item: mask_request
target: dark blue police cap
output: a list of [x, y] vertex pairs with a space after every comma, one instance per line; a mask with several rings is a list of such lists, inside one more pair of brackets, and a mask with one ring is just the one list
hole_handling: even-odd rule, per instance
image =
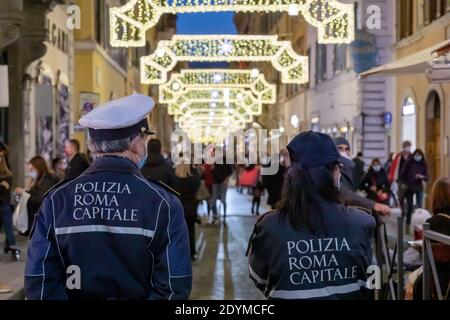
[[354, 162], [350, 159], [341, 156], [333, 139], [328, 135], [316, 132], [310, 131], [308, 132], [304, 132], [298, 135], [291, 141], [287, 147], [289, 151], [293, 168], [303, 170], [324, 166], [330, 163], [337, 162], [352, 168], [354, 167]]

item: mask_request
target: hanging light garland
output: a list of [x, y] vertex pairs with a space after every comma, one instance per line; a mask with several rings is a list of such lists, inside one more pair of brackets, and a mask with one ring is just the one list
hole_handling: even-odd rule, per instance
[[160, 41], [155, 52], [152, 55], [141, 58], [141, 82], [144, 84], [163, 84], [167, 82], [167, 75], [176, 65], [180, 61], [220, 62], [218, 61], [235, 62], [243, 61], [260, 62], [271, 62], [274, 68], [280, 72], [282, 76], [281, 79], [283, 83], [296, 83], [301, 84], [309, 82], [309, 72], [308, 57], [298, 55], [292, 48], [290, 41], [279, 41], [277, 36], [257, 35], [176, 35], [169, 41]]
[[188, 89], [173, 103], [169, 103], [168, 112], [169, 115], [181, 114], [190, 109], [201, 106], [207, 109], [216, 109], [225, 108], [231, 110], [235, 110], [234, 106], [239, 105], [246, 109], [249, 114], [257, 116], [262, 113], [262, 103], [255, 98], [250, 91], [242, 89], [227, 89], [213, 88], [205, 89], [199, 88], [197, 89]]
[[[318, 43], [351, 43], [354, 39], [354, 23], [355, 17], [353, 4], [345, 4], [335, 0], [132, 0], [120, 7], [110, 8], [110, 31], [111, 37], [110, 42], [113, 47], [132, 47], [145, 46], [145, 39], [146, 31], [156, 25], [163, 14], [193, 13], [204, 12], [223, 12], [227, 11], [240, 12], [287, 12], [292, 15], [301, 13], [307, 22], [318, 28]], [[227, 48], [226, 44], [222, 50]]]
[[178, 73], [172, 74], [168, 82], [159, 86], [159, 102], [166, 104], [175, 102], [179, 96], [183, 94], [189, 89], [208, 88], [214, 88], [218, 90], [228, 89], [230, 90], [237, 89], [248, 89], [258, 101], [263, 104], [272, 104], [276, 102], [276, 86], [267, 82], [263, 74], [256, 69], [249, 70], [235, 69], [185, 69]]

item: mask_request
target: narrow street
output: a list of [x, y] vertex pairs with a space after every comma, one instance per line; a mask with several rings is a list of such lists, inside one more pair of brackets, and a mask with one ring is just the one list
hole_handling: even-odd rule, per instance
[[[235, 189], [229, 189], [227, 196], [229, 211], [227, 215], [227, 228], [218, 223], [212, 226], [203, 223], [202, 227], [197, 228], [197, 250], [199, 259], [193, 263], [193, 270], [194, 278], [191, 299], [236, 300], [244, 300], [263, 299], [264, 297], [256, 288], [248, 276], [247, 261], [245, 254], [249, 238], [257, 218], [251, 215], [251, 196], [238, 194]], [[261, 212], [269, 211], [266, 206], [262, 206]], [[203, 221], [207, 221], [207, 217], [203, 217]]]

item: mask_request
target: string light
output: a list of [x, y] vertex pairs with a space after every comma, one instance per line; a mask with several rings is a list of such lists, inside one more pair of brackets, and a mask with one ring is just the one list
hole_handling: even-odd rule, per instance
[[[156, 50], [152, 55], [141, 58], [141, 82], [144, 84], [163, 84], [167, 82], [167, 73], [175, 67], [178, 61], [184, 61], [217, 62], [221, 61], [234, 62], [244, 61], [259, 62], [271, 62], [274, 68], [280, 72], [282, 76], [280, 80], [284, 83], [292, 83], [303, 84], [309, 81], [309, 69], [308, 57], [297, 54], [293, 49], [290, 41], [279, 41], [277, 36], [255, 35], [176, 35], [169, 41], [160, 41]], [[226, 43], [226, 51], [223, 50]], [[163, 49], [165, 54], [161, 55]]]
[[218, 92], [222, 92], [224, 96], [224, 100], [227, 100], [232, 89], [245, 89], [250, 90], [254, 97], [262, 104], [272, 104], [276, 102], [276, 86], [267, 82], [263, 73], [258, 73], [257, 77], [252, 77], [254, 70], [230, 69], [185, 69], [178, 73], [173, 73], [167, 83], [159, 86], [159, 102], [165, 104], [173, 103], [189, 89], [201, 89], [216, 88]]
[[[192, 106], [195, 103], [210, 103], [210, 107], [217, 107], [219, 102], [222, 107], [227, 108], [231, 108], [231, 102], [237, 103], [246, 109], [248, 113], [256, 116], [262, 114], [262, 103], [255, 98], [250, 91], [243, 89], [230, 89], [228, 97], [225, 98], [224, 89], [215, 88], [207, 89], [200, 89], [189, 89], [181, 96], [179, 96], [175, 103], [169, 103], [168, 114], [173, 115], [181, 113], [187, 108], [182, 105]], [[212, 97], [213, 92], [217, 92], [217, 97]]]
[[[110, 31], [111, 37], [110, 42], [113, 47], [128, 47], [145, 46], [146, 31], [156, 25], [163, 14], [193, 13], [204, 12], [223, 12], [227, 11], [240, 12], [287, 12], [291, 15], [302, 14], [306, 21], [318, 29], [318, 43], [351, 43], [354, 39], [354, 23], [355, 17], [353, 4], [345, 4], [335, 0], [205, 0], [131, 0], [121, 7], [114, 7], [110, 9]], [[229, 45], [225, 44], [225, 49], [230, 49]]]

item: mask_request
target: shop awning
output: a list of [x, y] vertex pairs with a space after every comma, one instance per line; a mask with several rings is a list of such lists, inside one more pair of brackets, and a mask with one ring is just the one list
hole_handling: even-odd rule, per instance
[[434, 46], [399, 59], [395, 61], [371, 69], [360, 74], [361, 78], [366, 78], [372, 76], [395, 76], [418, 73], [421, 74], [425, 74], [428, 70], [432, 68], [432, 60], [438, 56], [442, 56], [444, 52], [448, 53], [450, 50], [450, 40], [446, 40]]

